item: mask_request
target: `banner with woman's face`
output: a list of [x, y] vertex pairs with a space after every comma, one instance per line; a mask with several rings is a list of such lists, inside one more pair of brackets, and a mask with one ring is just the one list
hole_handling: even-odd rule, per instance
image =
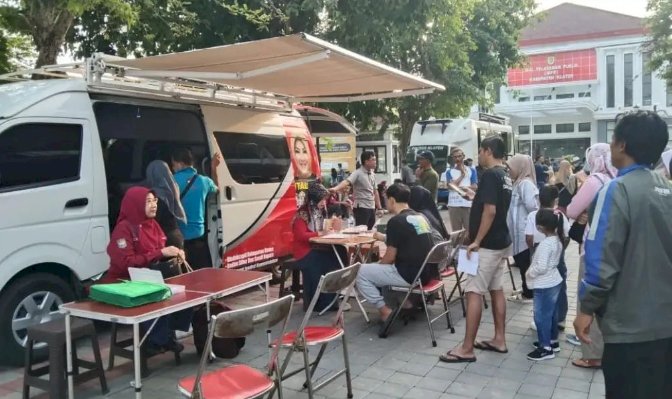
[[305, 202], [305, 197], [309, 182], [320, 176], [320, 170], [319, 161], [315, 145], [311, 136], [306, 128], [292, 127], [285, 125], [285, 130], [289, 148], [296, 191], [297, 207], [301, 207]]

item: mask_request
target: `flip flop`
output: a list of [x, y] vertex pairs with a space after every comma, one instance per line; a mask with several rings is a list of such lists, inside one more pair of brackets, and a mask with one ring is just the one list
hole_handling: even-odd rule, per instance
[[485, 351], [490, 351], [502, 354], [504, 354], [508, 353], [508, 349], [500, 349], [494, 346], [490, 343], [486, 341], [476, 341], [474, 344], [474, 348]]
[[581, 368], [590, 369], [602, 369], [601, 365], [593, 364], [590, 360], [584, 359], [576, 359], [571, 362], [574, 366]]
[[451, 352], [447, 352], [447, 353], [439, 356], [439, 360], [446, 363], [467, 363], [476, 362], [476, 357], [465, 357], [459, 356]]

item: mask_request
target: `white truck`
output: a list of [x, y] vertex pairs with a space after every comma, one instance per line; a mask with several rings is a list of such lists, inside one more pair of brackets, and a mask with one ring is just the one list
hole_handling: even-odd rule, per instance
[[498, 134], [504, 141], [506, 146], [506, 153], [510, 155], [514, 153], [514, 136], [508, 118], [488, 114], [480, 113], [469, 118], [457, 119], [439, 119], [433, 118], [416, 122], [411, 133], [410, 141], [406, 156], [408, 164], [415, 169], [416, 165], [416, 157], [418, 152], [428, 150], [435, 155], [434, 168], [442, 178], [439, 184], [438, 203], [447, 202], [447, 192], [443, 175], [446, 170], [453, 162], [450, 156], [451, 150], [455, 147], [461, 148], [464, 152], [466, 159], [472, 159], [475, 167], [478, 162], [478, 150], [482, 139]]

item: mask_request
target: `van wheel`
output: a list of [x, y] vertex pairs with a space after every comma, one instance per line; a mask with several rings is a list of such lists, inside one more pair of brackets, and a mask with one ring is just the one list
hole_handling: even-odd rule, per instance
[[[23, 277], [12, 283], [0, 297], [0, 340], [4, 347], [0, 362], [14, 366], [21, 366], [24, 362], [24, 350], [27, 340], [27, 327], [63, 317], [58, 310], [59, 305], [74, 300], [74, 293], [65, 281], [54, 275], [46, 273], [37, 273]], [[46, 345], [42, 343], [35, 346], [35, 354], [38, 359], [46, 356]]]

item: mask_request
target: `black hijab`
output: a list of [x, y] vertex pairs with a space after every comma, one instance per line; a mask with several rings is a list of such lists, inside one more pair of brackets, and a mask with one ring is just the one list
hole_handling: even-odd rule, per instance
[[436, 205], [429, 190], [421, 186], [417, 185], [411, 188], [411, 193], [409, 203], [410, 208], [417, 212], [422, 213], [428, 220], [434, 229], [436, 229], [445, 239], [449, 239], [449, 235]]

